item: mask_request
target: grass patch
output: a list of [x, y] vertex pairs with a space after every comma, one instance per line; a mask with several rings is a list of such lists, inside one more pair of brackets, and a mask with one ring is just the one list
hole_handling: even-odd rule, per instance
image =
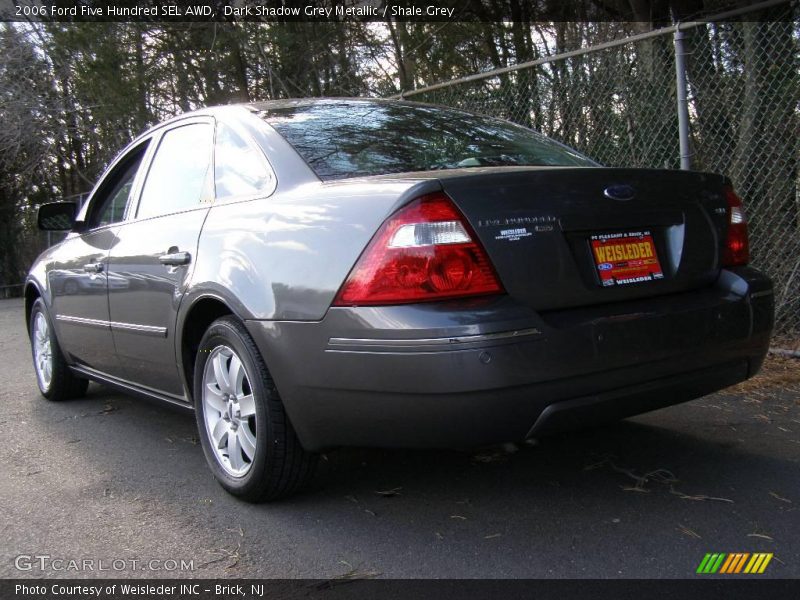
[[774, 388], [793, 389], [800, 390], [800, 359], [786, 357], [770, 354], [766, 358], [761, 370], [756, 376], [735, 386], [732, 390], [744, 392]]

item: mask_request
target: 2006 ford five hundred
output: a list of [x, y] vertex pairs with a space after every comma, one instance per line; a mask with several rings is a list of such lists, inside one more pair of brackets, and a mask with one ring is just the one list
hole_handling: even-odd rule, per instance
[[34, 365], [41, 394], [54, 401], [82, 395], [91, 379], [134, 393], [194, 408], [203, 449], [215, 477], [229, 492], [253, 502], [291, 494], [311, 476], [318, 451], [337, 446], [463, 447], [518, 440], [687, 401], [744, 380], [758, 371], [766, 352], [773, 321], [773, 289], [767, 277], [749, 267], [747, 227], [741, 201], [724, 176], [698, 172], [607, 168], [534, 132], [503, 121], [442, 108], [406, 102], [334, 99], [281, 101], [199, 110], [154, 127], [130, 144], [109, 167], [80, 211], [67, 202], [41, 206], [39, 227], [69, 231], [63, 242], [47, 250], [32, 267], [24, 294]]

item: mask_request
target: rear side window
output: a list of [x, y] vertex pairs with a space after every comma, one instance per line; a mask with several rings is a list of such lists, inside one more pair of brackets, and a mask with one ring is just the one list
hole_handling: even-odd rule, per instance
[[197, 206], [202, 202], [210, 202], [213, 196], [211, 181], [211, 154], [213, 134], [213, 126], [206, 123], [195, 123], [178, 127], [166, 132], [161, 139], [144, 184], [137, 212], [137, 218], [144, 218], [177, 212]]
[[531, 130], [500, 120], [450, 109], [410, 103], [345, 100], [329, 100], [310, 103], [288, 101], [284, 104], [264, 105], [259, 115], [287, 140], [322, 180], [406, 172], [492, 166], [598, 166], [594, 162], [575, 151]]
[[272, 171], [261, 152], [250, 144], [229, 126], [219, 122], [217, 129], [215, 151], [215, 182], [216, 198], [221, 199], [270, 193], [274, 184]]

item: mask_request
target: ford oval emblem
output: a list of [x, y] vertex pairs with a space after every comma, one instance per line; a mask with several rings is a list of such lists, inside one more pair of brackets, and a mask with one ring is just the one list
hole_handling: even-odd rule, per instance
[[602, 271], [604, 271], [612, 269], [613, 265], [610, 263], [602, 263], [598, 265], [598, 269]]
[[612, 185], [604, 189], [604, 196], [610, 199], [620, 201], [627, 201], [632, 200], [635, 196], [635, 190], [629, 185]]

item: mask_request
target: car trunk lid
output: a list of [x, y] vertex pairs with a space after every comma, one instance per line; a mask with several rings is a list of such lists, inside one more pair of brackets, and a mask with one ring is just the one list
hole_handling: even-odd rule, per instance
[[439, 183], [468, 219], [488, 254], [509, 294], [537, 309], [544, 310], [626, 300], [685, 291], [711, 284], [719, 275], [721, 246], [726, 225], [725, 179], [718, 175], [680, 171], [598, 168], [537, 168], [528, 170], [486, 170], [473, 174], [463, 171], [442, 176]]

